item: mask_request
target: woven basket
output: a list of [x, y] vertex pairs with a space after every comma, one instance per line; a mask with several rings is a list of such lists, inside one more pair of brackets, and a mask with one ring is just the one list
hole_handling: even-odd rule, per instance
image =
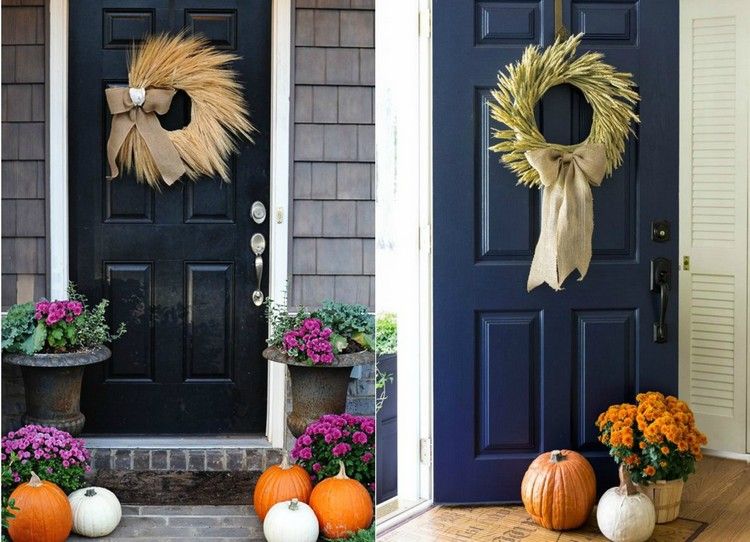
[[682, 479], [668, 481], [660, 481], [644, 486], [638, 486], [640, 492], [644, 494], [650, 498], [654, 505], [656, 513], [656, 523], [660, 524], [670, 522], [677, 518], [679, 514], [684, 483]]

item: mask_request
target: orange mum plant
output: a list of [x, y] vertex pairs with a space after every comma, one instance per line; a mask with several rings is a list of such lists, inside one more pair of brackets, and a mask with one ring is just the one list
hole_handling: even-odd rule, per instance
[[707, 443], [707, 438], [696, 427], [694, 415], [686, 403], [673, 396], [665, 396], [658, 392], [647, 392], [636, 395], [636, 405], [625, 403], [611, 406], [597, 418], [596, 424], [599, 430], [599, 440], [610, 449], [610, 454], [618, 464], [625, 464], [635, 482], [642, 484], [663, 480], [687, 479], [695, 470], [695, 462], [702, 459], [701, 447]]

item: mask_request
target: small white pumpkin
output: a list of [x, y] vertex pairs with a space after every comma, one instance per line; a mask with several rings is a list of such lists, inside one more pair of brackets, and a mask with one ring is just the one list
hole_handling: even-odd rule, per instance
[[614, 542], [644, 542], [650, 538], [654, 530], [656, 522], [656, 516], [653, 503], [647, 496], [640, 493], [632, 482], [628, 471], [621, 464], [619, 473], [620, 479], [620, 486], [607, 490], [599, 501], [597, 509], [597, 522], [600, 530], [605, 537]]
[[265, 537], [268, 542], [317, 542], [319, 533], [319, 526], [317, 518], [311, 507], [295, 498], [290, 501], [283, 501], [272, 506], [265, 517], [263, 528]]
[[100, 537], [108, 535], [115, 530], [121, 520], [122, 512], [119, 500], [110, 490], [99, 487], [86, 487], [73, 492], [68, 497], [73, 517], [73, 532], [88, 537]]

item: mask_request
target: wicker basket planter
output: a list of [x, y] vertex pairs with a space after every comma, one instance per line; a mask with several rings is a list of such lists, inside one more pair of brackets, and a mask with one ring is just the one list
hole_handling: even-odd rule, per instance
[[652, 501], [654, 505], [656, 513], [656, 523], [660, 524], [672, 521], [678, 517], [680, 511], [680, 507], [684, 484], [682, 479], [667, 481], [658, 481], [646, 486], [638, 485], [639, 491], [649, 497]]
[[287, 416], [287, 427], [296, 438], [304, 433], [306, 426], [324, 414], [339, 414], [345, 412], [348, 386], [352, 368], [359, 365], [374, 364], [376, 355], [370, 351], [336, 355], [332, 365], [312, 365], [288, 356], [278, 348], [266, 348], [262, 355], [268, 360], [288, 365], [291, 382], [292, 394], [292, 409]]

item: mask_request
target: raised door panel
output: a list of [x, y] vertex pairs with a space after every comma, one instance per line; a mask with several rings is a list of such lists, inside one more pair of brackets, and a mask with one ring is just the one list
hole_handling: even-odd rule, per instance
[[136, 380], [151, 381], [155, 379], [154, 325], [153, 300], [154, 271], [152, 262], [106, 262], [104, 267], [105, 285], [104, 297], [110, 300], [109, 325], [114, 330], [121, 322], [126, 324], [126, 334], [112, 344], [112, 359], [107, 363], [105, 378], [110, 381], [119, 380]]
[[234, 346], [234, 271], [232, 263], [187, 263], [185, 270], [186, 283], [185, 288], [185, 301], [186, 315], [184, 319], [185, 331], [185, 379], [189, 381], [203, 379], [216, 379], [231, 380], [234, 358], [233, 354]]
[[[540, 314], [535, 312], [494, 312], [479, 314], [477, 324], [479, 341], [477, 355], [477, 422], [478, 448], [475, 455], [480, 458], [504, 453], [508, 454], [538, 451], [540, 444], [541, 409], [540, 398], [541, 376], [541, 343]], [[507, 416], [507, 412], [514, 412], [514, 416]]]
[[207, 10], [189, 9], [185, 11], [185, 25], [191, 32], [200, 34], [209, 39], [212, 45], [220, 49], [236, 50], [237, 46], [236, 36], [237, 32], [237, 14], [236, 10]]
[[610, 404], [632, 401], [635, 392], [638, 388], [636, 380], [637, 356], [636, 343], [638, 319], [636, 310], [586, 310], [574, 312], [574, 353], [572, 409], [573, 440], [577, 449], [602, 452], [603, 448], [598, 444], [595, 424], [598, 414], [606, 410]]
[[154, 32], [155, 28], [155, 9], [117, 9], [109, 8], [103, 10], [103, 48], [108, 49], [128, 49], [142, 40], [144, 36]]
[[496, 46], [539, 43], [541, 36], [541, 1], [480, 0], [475, 2], [475, 35], [476, 45], [485, 46]]

